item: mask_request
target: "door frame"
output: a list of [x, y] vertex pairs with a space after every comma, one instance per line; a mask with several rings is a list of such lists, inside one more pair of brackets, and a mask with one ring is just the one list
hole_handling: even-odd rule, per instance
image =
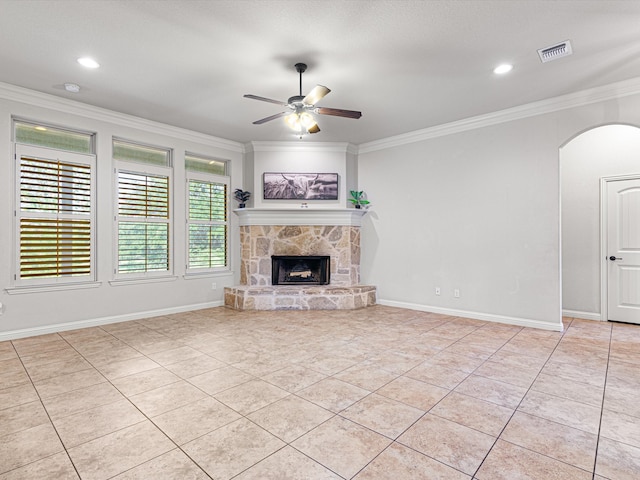
[[601, 282], [601, 321], [609, 321], [608, 316], [608, 286], [609, 280], [608, 269], [608, 212], [608, 202], [607, 187], [610, 182], [629, 180], [640, 180], [640, 173], [623, 175], [606, 177], [601, 177], [600, 182], [600, 240], [601, 260], [600, 264]]

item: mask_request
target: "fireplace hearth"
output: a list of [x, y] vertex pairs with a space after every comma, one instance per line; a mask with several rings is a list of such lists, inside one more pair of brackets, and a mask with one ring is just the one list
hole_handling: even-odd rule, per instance
[[[246, 208], [235, 210], [239, 218], [240, 228], [240, 259], [239, 286], [225, 287], [224, 305], [237, 310], [350, 310], [364, 308], [376, 304], [376, 286], [360, 284], [360, 232], [361, 220], [367, 210], [345, 209], [259, 209]], [[274, 272], [281, 272], [272, 263], [275, 256], [295, 259], [295, 263], [289, 266], [288, 277], [281, 278], [279, 273], [274, 281]], [[326, 277], [322, 278], [323, 267], [308, 261], [299, 264], [299, 256], [315, 256], [320, 253], [327, 258]]]
[[330, 283], [330, 256], [292, 256], [272, 255], [272, 285], [326, 285]]

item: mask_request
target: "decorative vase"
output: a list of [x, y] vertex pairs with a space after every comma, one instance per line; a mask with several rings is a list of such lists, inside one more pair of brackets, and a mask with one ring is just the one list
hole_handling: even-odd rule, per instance
[[361, 205], [359, 204], [355, 204], [355, 208], [357, 209], [361, 209]]
[[246, 204], [244, 203], [240, 203], [238, 207], [239, 208], [245, 208]]

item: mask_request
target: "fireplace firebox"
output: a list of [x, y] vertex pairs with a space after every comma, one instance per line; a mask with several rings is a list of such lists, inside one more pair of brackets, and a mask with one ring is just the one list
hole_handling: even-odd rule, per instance
[[326, 285], [330, 283], [330, 256], [290, 256], [272, 255], [272, 285]]

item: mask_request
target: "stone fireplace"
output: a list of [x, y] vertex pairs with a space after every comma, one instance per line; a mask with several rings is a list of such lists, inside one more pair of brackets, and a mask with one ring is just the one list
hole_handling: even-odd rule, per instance
[[[240, 209], [235, 211], [240, 218], [241, 268], [239, 286], [225, 288], [225, 306], [241, 310], [273, 310], [354, 309], [376, 304], [376, 290], [374, 286], [360, 285], [360, 226], [364, 211], [352, 209], [306, 209], [296, 210], [274, 209]], [[328, 284], [306, 285], [302, 284], [274, 285], [272, 257], [293, 257], [298, 256], [327, 257], [330, 276]]]

